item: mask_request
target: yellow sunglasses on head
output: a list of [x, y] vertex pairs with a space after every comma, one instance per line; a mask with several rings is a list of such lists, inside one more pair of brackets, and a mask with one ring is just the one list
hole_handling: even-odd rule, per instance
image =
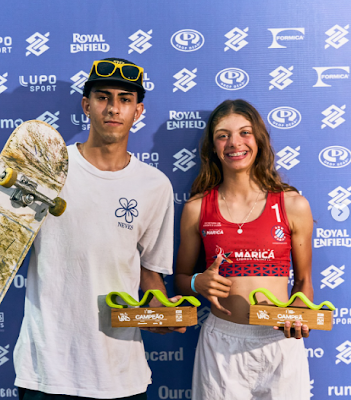
[[105, 60], [97, 60], [99, 61], [94, 61], [90, 72], [89, 77], [91, 76], [94, 70], [95, 70], [96, 75], [103, 77], [110, 77], [114, 75], [117, 69], [118, 69], [121, 76], [125, 79], [132, 82], [138, 81], [141, 76], [141, 85], [143, 80], [143, 68], [132, 64], [122, 64], [111, 61]]

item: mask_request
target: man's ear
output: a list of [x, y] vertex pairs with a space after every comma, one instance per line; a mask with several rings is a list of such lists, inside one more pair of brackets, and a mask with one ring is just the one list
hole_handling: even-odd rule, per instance
[[134, 118], [135, 122], [139, 118], [144, 110], [144, 104], [142, 103], [137, 103], [137, 105]]
[[83, 97], [81, 103], [83, 111], [85, 114], [85, 115], [89, 116], [90, 114], [90, 102], [89, 98], [88, 98], [84, 96]]

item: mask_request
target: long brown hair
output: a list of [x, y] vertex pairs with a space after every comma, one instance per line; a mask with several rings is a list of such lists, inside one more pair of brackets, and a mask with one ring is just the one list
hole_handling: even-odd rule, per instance
[[191, 196], [204, 193], [211, 190], [223, 181], [223, 172], [221, 163], [217, 155], [214, 151], [213, 132], [220, 119], [231, 114], [238, 114], [250, 121], [258, 148], [258, 152], [253, 167], [250, 172], [251, 176], [255, 183], [259, 185], [260, 189], [273, 192], [290, 191], [294, 191], [298, 192], [296, 188], [285, 183], [283, 183], [274, 165], [274, 153], [270, 141], [270, 136], [260, 115], [256, 109], [249, 103], [240, 99], [235, 100], [227, 100], [221, 103], [211, 114], [204, 132], [201, 149], [201, 165], [199, 174], [193, 183], [191, 190]]

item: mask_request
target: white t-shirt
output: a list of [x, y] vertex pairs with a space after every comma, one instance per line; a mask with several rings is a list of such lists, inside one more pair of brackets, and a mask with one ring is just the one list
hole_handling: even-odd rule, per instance
[[29, 263], [24, 317], [19, 338], [14, 351], [14, 361], [16, 373], [15, 385], [48, 393], [100, 398], [118, 398], [145, 392], [151, 380], [151, 372], [147, 364], [139, 328], [111, 328], [110, 308], [105, 304], [105, 296], [112, 291], [125, 291], [137, 299], [140, 280], [140, 265], [158, 273], [171, 274], [173, 255], [173, 192], [169, 180], [163, 173], [131, 156], [130, 164], [122, 170], [114, 172], [98, 170], [81, 156], [76, 145], [68, 146], [69, 158], [69, 172], [66, 183], [60, 195], [67, 203], [67, 209], [61, 217], [48, 216], [35, 240]]

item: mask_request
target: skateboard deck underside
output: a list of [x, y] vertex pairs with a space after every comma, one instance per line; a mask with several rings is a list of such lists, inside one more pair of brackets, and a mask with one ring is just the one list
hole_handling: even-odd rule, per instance
[[[0, 155], [0, 172], [9, 167], [18, 172], [18, 180], [23, 175], [38, 184], [37, 190], [51, 199], [56, 198], [63, 186], [68, 172], [68, 158], [66, 146], [62, 138], [56, 130], [44, 122], [35, 120], [24, 122], [12, 133]], [[37, 200], [31, 205], [24, 207], [10, 199], [16, 187], [6, 188], [0, 185], [0, 304], [22, 263], [34, 239], [46, 217], [48, 206]]]

